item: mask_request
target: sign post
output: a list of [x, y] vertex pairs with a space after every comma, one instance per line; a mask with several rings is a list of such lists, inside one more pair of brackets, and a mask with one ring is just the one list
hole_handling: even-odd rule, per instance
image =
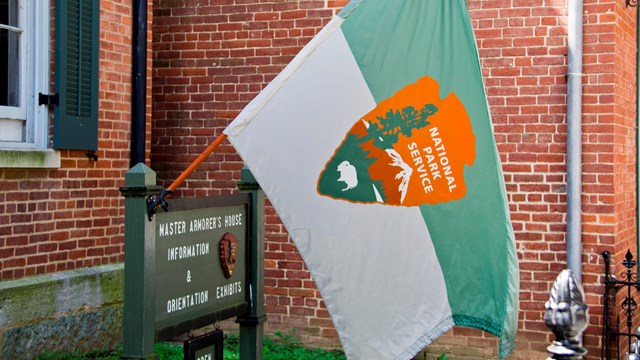
[[264, 220], [265, 216], [264, 209], [265, 196], [259, 185], [247, 167], [243, 167], [241, 175], [241, 181], [238, 185], [242, 191], [251, 194], [252, 200], [251, 211], [252, 215], [251, 234], [251, 243], [249, 266], [251, 270], [250, 301], [250, 311], [246, 314], [238, 317], [236, 322], [240, 324], [240, 336], [239, 340], [240, 354], [240, 360], [254, 360], [263, 358], [263, 347], [264, 323], [267, 317], [264, 308]]
[[155, 359], [154, 348], [154, 303], [155, 283], [153, 276], [155, 269], [155, 260], [146, 255], [151, 253], [155, 245], [155, 218], [149, 221], [147, 214], [147, 197], [158, 192], [159, 188], [156, 184], [156, 173], [144, 164], [140, 163], [128, 171], [125, 175], [125, 187], [119, 189], [125, 198], [125, 231], [124, 272], [125, 282], [124, 289], [123, 352], [120, 359]]
[[[243, 168], [240, 194], [212, 197], [174, 199], [167, 211], [155, 214], [149, 212], [150, 195], [158, 193], [155, 172], [142, 163], [129, 170], [125, 177], [125, 187], [119, 189], [125, 198], [125, 279], [122, 359], [155, 359], [154, 342], [170, 339], [178, 335], [236, 316], [240, 327], [240, 360], [262, 359], [263, 324], [266, 319], [264, 308], [264, 244], [264, 194], [249, 171]], [[197, 353], [213, 357], [213, 349], [217, 354], [222, 347], [206, 343], [208, 338], [190, 342], [189, 357]]]

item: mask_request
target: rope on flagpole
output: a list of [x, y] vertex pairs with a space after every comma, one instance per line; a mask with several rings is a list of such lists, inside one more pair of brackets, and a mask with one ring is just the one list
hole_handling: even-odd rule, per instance
[[168, 187], [162, 190], [158, 197], [154, 197], [152, 196], [147, 199], [148, 215], [149, 220], [151, 221], [158, 207], [162, 207], [166, 211], [168, 211], [168, 204], [166, 200], [191, 174], [212, 152], [216, 150], [221, 143], [228, 137], [224, 133], [219, 136], [200, 154], [198, 158], [191, 163], [187, 169], [183, 171], [181, 175]]

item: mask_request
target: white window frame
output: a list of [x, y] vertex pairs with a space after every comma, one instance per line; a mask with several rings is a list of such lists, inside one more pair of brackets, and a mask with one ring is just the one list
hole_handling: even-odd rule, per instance
[[23, 141], [0, 141], [0, 150], [44, 150], [48, 148], [49, 122], [49, 114], [47, 106], [38, 106], [38, 93], [49, 94], [50, 72], [50, 41], [51, 37], [50, 20], [50, 0], [18, 0], [19, 16], [19, 22], [18, 27], [22, 30], [20, 38], [19, 80], [20, 88], [20, 107], [14, 107], [0, 106], [0, 132], [3, 126], [21, 126], [24, 134]]

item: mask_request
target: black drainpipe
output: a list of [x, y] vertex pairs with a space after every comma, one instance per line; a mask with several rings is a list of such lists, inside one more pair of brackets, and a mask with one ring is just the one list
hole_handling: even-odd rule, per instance
[[145, 161], [146, 108], [147, 54], [147, 0], [134, 0], [133, 5], [133, 44], [132, 77], [132, 108], [131, 141], [130, 168]]

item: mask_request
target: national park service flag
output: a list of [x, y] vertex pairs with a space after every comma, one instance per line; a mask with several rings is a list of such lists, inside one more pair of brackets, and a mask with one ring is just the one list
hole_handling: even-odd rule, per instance
[[515, 244], [505, 196], [505, 189], [485, 95], [473, 31], [465, 0], [352, 0], [241, 113], [225, 132], [268, 196], [308, 266], [321, 293], [349, 359], [409, 359], [454, 325], [483, 329], [499, 337], [501, 358], [513, 351], [518, 317], [518, 271]]

